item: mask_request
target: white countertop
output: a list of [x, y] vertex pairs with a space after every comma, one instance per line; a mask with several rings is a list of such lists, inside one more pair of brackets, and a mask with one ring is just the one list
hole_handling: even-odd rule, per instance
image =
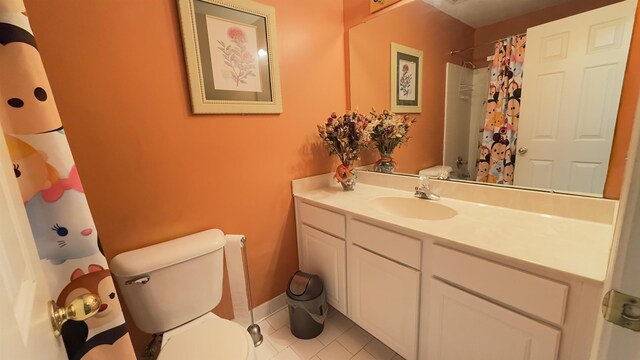
[[425, 220], [406, 218], [392, 215], [376, 210], [369, 201], [377, 197], [402, 197], [413, 198], [413, 193], [405, 191], [359, 183], [354, 191], [343, 191], [340, 186], [330, 186], [312, 190], [294, 190], [294, 196], [319, 205], [397, 226], [435, 238], [444, 239], [485, 251], [589, 279], [601, 282], [605, 279], [614, 229], [613, 225], [530, 212], [489, 205], [445, 198], [437, 202], [453, 209], [459, 213], [451, 219], [443, 220]]

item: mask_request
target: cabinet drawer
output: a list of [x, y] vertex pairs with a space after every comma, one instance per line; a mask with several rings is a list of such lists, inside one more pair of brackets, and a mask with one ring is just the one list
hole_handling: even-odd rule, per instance
[[362, 247], [416, 269], [420, 269], [421, 265], [421, 251], [422, 241], [388, 230], [356, 220], [350, 221], [350, 234], [352, 241]]
[[345, 216], [331, 211], [302, 202], [300, 202], [299, 214], [302, 222], [316, 228], [338, 237], [344, 239], [346, 233]]
[[568, 292], [568, 286], [518, 270], [447, 248], [435, 245], [432, 260], [434, 276], [456, 284], [470, 290], [548, 321], [559, 326], [563, 324], [565, 308]]

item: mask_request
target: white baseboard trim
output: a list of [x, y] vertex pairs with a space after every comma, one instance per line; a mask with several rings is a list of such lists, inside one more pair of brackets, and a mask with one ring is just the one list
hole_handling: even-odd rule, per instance
[[254, 308], [254, 317], [256, 323], [260, 322], [287, 306], [286, 301], [286, 293], [283, 293], [270, 300]]

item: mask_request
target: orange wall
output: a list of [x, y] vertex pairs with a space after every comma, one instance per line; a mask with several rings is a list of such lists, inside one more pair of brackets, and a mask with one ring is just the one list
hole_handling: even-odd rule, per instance
[[640, 92], [640, 8], [636, 10], [634, 28], [622, 91], [610, 161], [607, 179], [604, 194], [605, 198], [619, 199], [623, 180], [631, 134], [634, 121]]
[[[280, 115], [191, 115], [181, 37], [175, 0], [134, 1], [127, 0], [71, 1], [25, 0], [30, 19], [43, 59], [104, 249], [108, 259], [119, 253], [216, 226], [227, 233], [247, 234], [254, 307], [284, 292], [289, 278], [298, 267], [291, 180], [329, 171], [336, 165], [319, 144], [316, 127], [333, 111], [343, 111], [346, 107], [344, 79], [343, 15], [342, 0], [316, 1], [265, 0], [261, 2], [275, 7], [284, 112]], [[135, 330], [133, 335], [138, 349], [144, 339], [135, 337]]]
[[[390, 108], [390, 43], [394, 42], [423, 51], [423, 77], [422, 114], [411, 114], [418, 119], [409, 132], [411, 138], [408, 144], [394, 151], [394, 158], [398, 163], [397, 171], [415, 173], [421, 169], [442, 163], [444, 119], [445, 73], [446, 62], [452, 60], [448, 53], [451, 49], [471, 46], [474, 30], [468, 26], [421, 1], [414, 1], [398, 7], [382, 16], [373, 16], [364, 23], [349, 30], [351, 85], [351, 107], [366, 112], [373, 106], [379, 111]], [[373, 162], [378, 158], [377, 154], [371, 154], [362, 158], [364, 163]], [[449, 29], [445, 33], [441, 29]]]

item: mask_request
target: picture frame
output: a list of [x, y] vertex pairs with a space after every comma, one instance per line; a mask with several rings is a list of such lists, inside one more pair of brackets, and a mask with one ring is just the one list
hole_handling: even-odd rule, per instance
[[391, 111], [395, 113], [418, 113], [422, 112], [422, 80], [423, 58], [423, 52], [397, 43], [391, 43], [391, 107]]
[[275, 11], [273, 7], [245, 0], [178, 0], [178, 6], [192, 110], [193, 114], [231, 114], [282, 113], [282, 107], [275, 19]]

